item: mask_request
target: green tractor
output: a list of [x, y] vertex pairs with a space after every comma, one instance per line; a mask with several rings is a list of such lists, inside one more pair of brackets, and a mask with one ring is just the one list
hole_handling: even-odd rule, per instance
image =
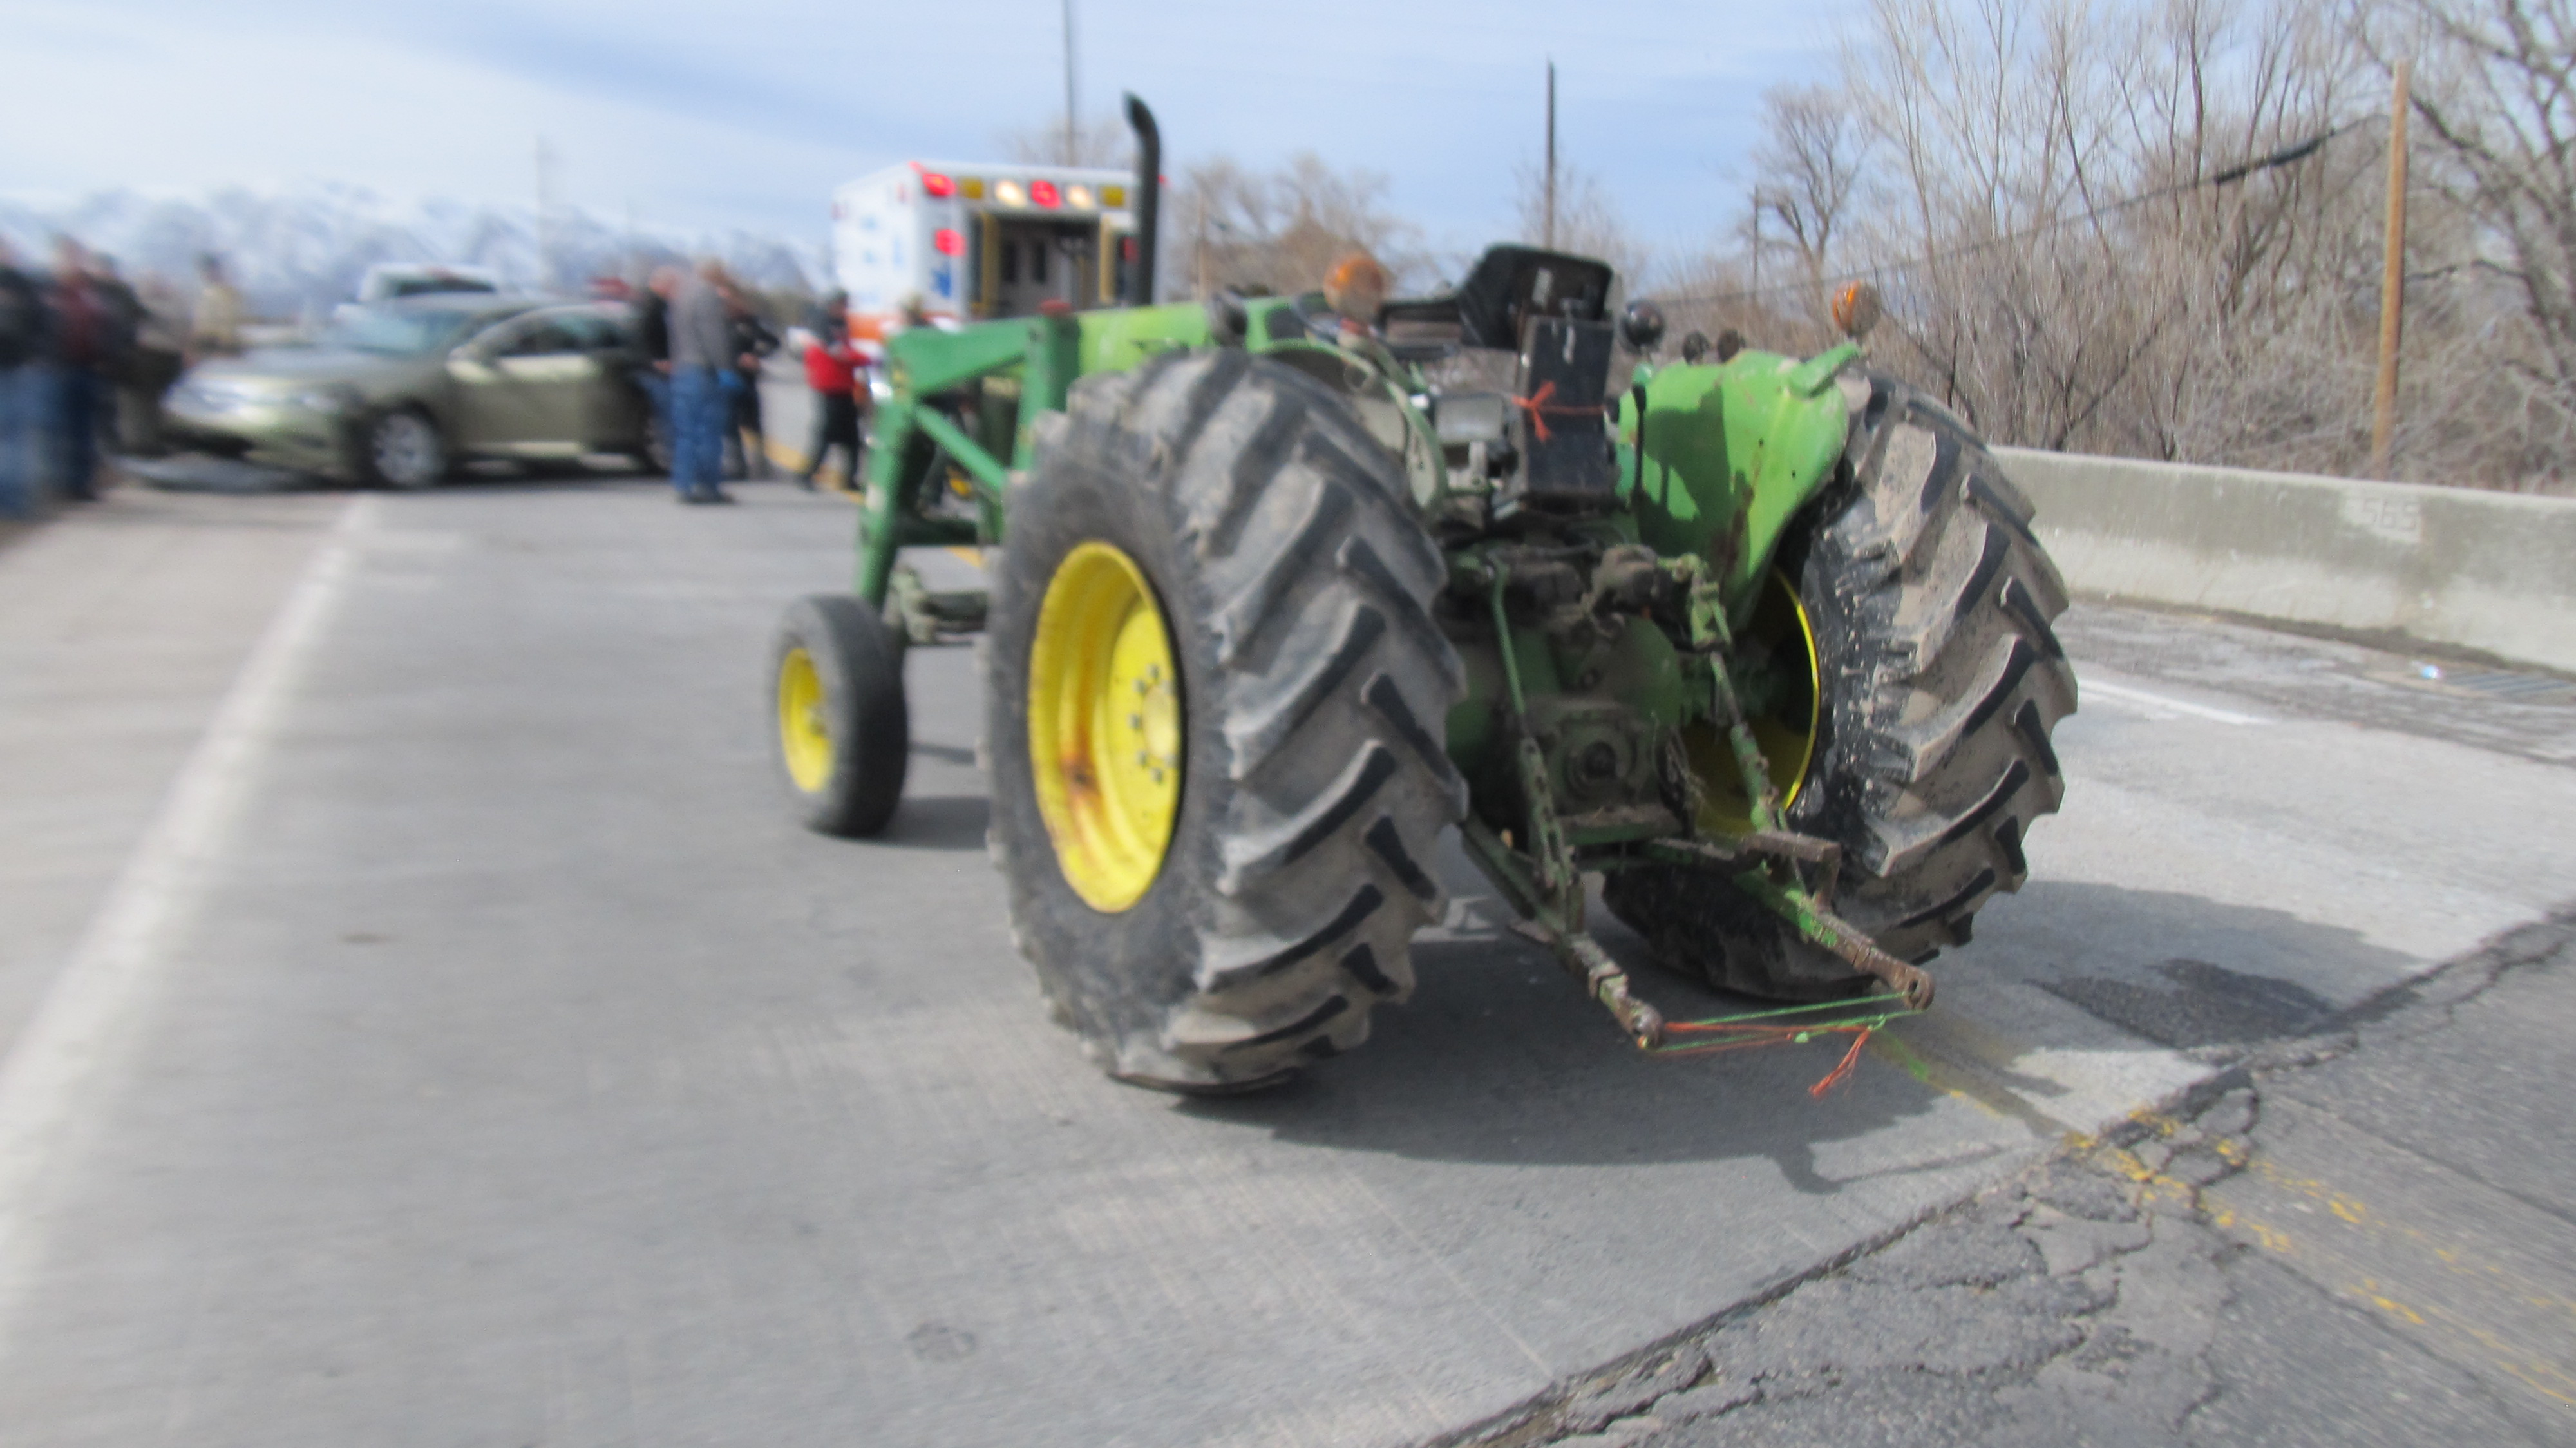
[[[893, 396], [877, 410], [854, 594], [804, 599], [788, 612], [773, 657], [785, 789], [811, 828], [860, 837], [885, 828], [900, 799], [909, 744], [902, 667], [909, 644], [982, 632], [994, 856], [1008, 879], [1013, 932], [1062, 1020], [1116, 1077], [1190, 1092], [1257, 1089], [1363, 1041], [1372, 1008], [1410, 994], [1409, 940], [1445, 908], [1434, 850], [1454, 824], [1472, 861], [1635, 1044], [1666, 1049], [1682, 1040], [1586, 931], [1588, 881], [1670, 968], [1744, 996], [1902, 1012], [1930, 1004], [1923, 960], [1967, 940], [1979, 906], [2025, 879], [2025, 834], [2063, 795], [2051, 730], [2077, 704], [2074, 675], [2051, 630], [2066, 594], [2029, 525], [2031, 509], [1968, 427], [1925, 395], [1864, 367], [1865, 314], [1844, 318], [1852, 340], [1806, 360], [1753, 350], [1658, 364], [1662, 318], [1643, 303], [1610, 317], [1611, 269], [1580, 256], [1497, 245], [1448, 294], [1385, 302], [1360, 281], [1337, 292], [1151, 306], [1158, 147], [1151, 115], [1129, 98], [1140, 142], [1138, 255], [1127, 306], [902, 332], [887, 347]], [[927, 590], [897, 554], [918, 545], [989, 548], [990, 595]], [[1446, 391], [1425, 376], [1466, 348], [1512, 354], [1510, 393]], [[1610, 384], [1622, 345], [1639, 359], [1623, 389]]]

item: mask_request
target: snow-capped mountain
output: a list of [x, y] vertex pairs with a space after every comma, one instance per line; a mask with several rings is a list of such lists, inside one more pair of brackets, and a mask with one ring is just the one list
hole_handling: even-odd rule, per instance
[[283, 194], [230, 188], [201, 199], [150, 196], [128, 190], [101, 191], [67, 204], [43, 204], [0, 198], [0, 229], [32, 264], [45, 265], [58, 233], [115, 256], [130, 278], [155, 273], [191, 288], [199, 254], [222, 255], [255, 314], [281, 320], [316, 316], [350, 297], [367, 267], [384, 262], [465, 264], [491, 268], [511, 287], [579, 292], [593, 276], [633, 276], [658, 263], [709, 254], [721, 257], [744, 280], [763, 289], [806, 290], [825, 275], [820, 247], [739, 231], [702, 237], [651, 227], [632, 232], [573, 206], [550, 207], [545, 217], [545, 264], [541, 276], [536, 209], [438, 200], [400, 206], [359, 186], [331, 185]]

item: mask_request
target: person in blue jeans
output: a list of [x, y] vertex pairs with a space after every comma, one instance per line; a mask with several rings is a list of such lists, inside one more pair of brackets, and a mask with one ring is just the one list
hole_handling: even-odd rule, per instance
[[57, 260], [46, 302], [52, 319], [50, 449], [54, 484], [65, 498], [82, 501], [95, 500], [101, 455], [100, 434], [111, 400], [108, 378], [120, 361], [116, 354], [119, 320], [89, 271], [89, 258], [79, 243], [66, 236], [57, 240]]
[[39, 284], [18, 266], [16, 254], [5, 238], [0, 238], [0, 518], [26, 518], [36, 511], [37, 453], [45, 427], [43, 356], [47, 347], [47, 317]]
[[671, 357], [672, 483], [684, 503], [729, 503], [733, 499], [720, 488], [724, 430], [732, 407], [720, 377], [735, 366], [732, 327], [726, 303], [717, 284], [723, 274], [712, 259], [681, 281], [670, 300], [669, 325]]
[[669, 298], [677, 287], [681, 273], [677, 267], [663, 266], [653, 269], [644, 287], [637, 289], [631, 301], [633, 329], [639, 360], [633, 379], [647, 400], [666, 453], [673, 448], [675, 437], [671, 410], [670, 369]]

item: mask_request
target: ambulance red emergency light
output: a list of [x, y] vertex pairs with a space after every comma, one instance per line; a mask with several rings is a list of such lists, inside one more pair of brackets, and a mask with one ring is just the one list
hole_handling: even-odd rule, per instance
[[833, 205], [832, 260], [836, 282], [848, 295], [853, 336], [876, 338], [900, 327], [903, 307], [915, 299], [931, 321], [966, 322], [1032, 314], [1043, 301], [1060, 300], [1079, 310], [1117, 303], [1133, 260], [1132, 173], [1108, 169], [915, 161], [892, 166], [838, 188]]

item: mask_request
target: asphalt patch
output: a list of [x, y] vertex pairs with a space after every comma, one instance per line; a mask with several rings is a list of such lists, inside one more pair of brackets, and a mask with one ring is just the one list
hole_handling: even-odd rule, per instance
[[2294, 983], [2232, 970], [2200, 960], [2173, 959], [2153, 967], [2175, 987], [2162, 991], [2115, 978], [2082, 977], [2040, 982], [2044, 988], [2102, 1020], [2138, 1036], [2175, 1049], [2250, 1044], [2306, 1034], [2334, 1014], [2334, 1003]]

